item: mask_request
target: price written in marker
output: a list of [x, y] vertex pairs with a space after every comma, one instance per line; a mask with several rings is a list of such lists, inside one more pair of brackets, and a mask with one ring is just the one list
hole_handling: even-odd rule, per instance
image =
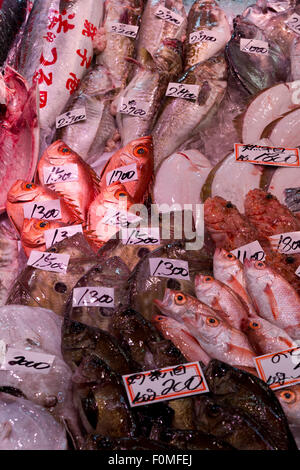
[[289, 386], [300, 382], [300, 348], [293, 348], [287, 350], [261, 356], [255, 358], [255, 362], [256, 368], [261, 379], [267, 383], [272, 390]]
[[81, 108], [75, 110], [69, 111], [63, 114], [56, 118], [56, 128], [58, 129], [78, 122], [84, 120], [86, 120], [86, 113], [85, 108]]
[[40, 203], [31, 202], [24, 204], [23, 209], [24, 207], [24, 218], [30, 219], [34, 218], [42, 220], [57, 220], [61, 219], [61, 212], [60, 199], [56, 200], [50, 200], [39, 202]]
[[44, 167], [43, 172], [44, 180], [44, 184], [52, 184], [64, 182], [78, 181], [78, 166], [75, 164], [67, 164], [69, 165], [58, 166]]
[[122, 228], [129, 228], [131, 224], [137, 223], [138, 222], [142, 220], [141, 217], [139, 217], [135, 215], [125, 211], [114, 209], [108, 209], [103, 219], [103, 223], [109, 225], [115, 226], [119, 226]]
[[138, 26], [131, 25], [120, 23], [115, 23], [113, 22], [108, 25], [108, 30], [109, 32], [117, 34], [126, 36], [132, 38], [136, 38], [139, 28]]
[[171, 82], [170, 84], [169, 82], [168, 88], [166, 92], [166, 96], [168, 96], [185, 99], [194, 101], [198, 98], [200, 87], [197, 85], [192, 85], [176, 83]]
[[8, 348], [8, 349], [5, 355], [5, 359], [2, 364], [1, 369], [7, 370], [11, 370], [17, 373], [22, 370], [22, 371], [26, 372], [44, 374], [48, 374], [54, 362], [55, 356], [43, 354], [35, 352], [23, 350], [19, 350], [14, 348]]
[[203, 29], [203, 30], [192, 33], [189, 36], [189, 43], [192, 44], [198, 43], [201, 42], [213, 43], [217, 42], [217, 38], [213, 35], [212, 31]]
[[122, 377], [124, 382], [130, 405], [132, 407], [152, 404], [161, 401], [185, 397], [208, 392], [209, 390], [204, 375], [198, 362], [194, 362], [156, 370], [147, 371], [136, 374], [126, 375]]
[[263, 146], [249, 145], [239, 144], [235, 144], [235, 154], [237, 162], [246, 162], [263, 165], [283, 166], [292, 167], [299, 167], [299, 152], [297, 148], [280, 148]]
[[269, 46], [267, 42], [259, 40], [242, 38], [240, 40], [240, 50], [243, 52], [255, 54], [260, 55], [268, 55], [269, 51]]
[[137, 102], [135, 99], [131, 98], [122, 97], [120, 101], [119, 102], [117, 111], [123, 114], [126, 114], [131, 116], [140, 117], [144, 117], [147, 113], [149, 108], [149, 104], [144, 102]]
[[258, 241], [255, 241], [248, 244], [242, 246], [236, 249], [231, 251], [231, 253], [235, 255], [243, 264], [245, 260], [246, 259], [252, 260], [263, 261], [265, 258], [265, 253]]
[[180, 260], [175, 259], [159, 258], [149, 258], [150, 271], [150, 275], [153, 276], [172, 278], [185, 279], [190, 279], [189, 272], [188, 262]]
[[156, 10], [155, 15], [156, 16], [161, 19], [176, 25], [177, 27], [181, 26], [184, 20], [185, 19], [181, 16], [175, 13], [171, 10], [162, 6], [161, 6]]
[[103, 307], [114, 308], [114, 289], [106, 287], [83, 287], [81, 288], [75, 288], [73, 292], [73, 307]]
[[77, 233], [83, 233], [82, 226], [83, 225], [75, 225], [71, 226], [61, 227], [59, 228], [46, 230], [44, 233], [44, 236], [46, 247], [47, 248], [51, 247], [53, 244], [58, 242], [64, 239], [72, 236], [76, 234]]
[[36, 268], [47, 271], [51, 271], [59, 273], [66, 273], [70, 257], [69, 255], [63, 254], [56, 254], [31, 250], [30, 256], [28, 260], [27, 265]]
[[287, 26], [295, 32], [300, 35], [300, 15], [293, 13], [287, 20], [286, 22]]
[[300, 253], [300, 232], [289, 232], [287, 233], [279, 234], [268, 237], [270, 241], [272, 248], [280, 253], [288, 254], [295, 253]]
[[131, 164], [133, 165], [129, 165], [117, 168], [107, 174], [106, 179], [106, 183], [108, 186], [119, 181], [125, 183], [125, 182], [134, 181], [138, 179], [137, 168], [136, 164]]
[[156, 228], [133, 228], [125, 230], [122, 230], [122, 243], [126, 245], [155, 245], [160, 244], [160, 232], [158, 227]]
[[300, 277], [300, 265], [295, 272], [296, 275]]

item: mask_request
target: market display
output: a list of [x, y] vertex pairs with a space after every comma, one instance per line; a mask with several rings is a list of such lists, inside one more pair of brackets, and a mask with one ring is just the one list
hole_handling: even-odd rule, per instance
[[300, 377], [298, 373], [300, 344], [300, 0], [124, 0], [3, 0], [0, 4], [0, 181], [0, 450], [149, 450], [157, 453], [199, 450], [298, 450], [300, 443]]

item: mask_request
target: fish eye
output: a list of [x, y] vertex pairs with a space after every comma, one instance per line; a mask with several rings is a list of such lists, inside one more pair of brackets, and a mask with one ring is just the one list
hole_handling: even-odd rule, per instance
[[155, 317], [155, 320], [159, 321], [159, 322], [164, 320], [165, 317], [161, 316], [159, 316], [159, 315]]
[[266, 195], [266, 199], [271, 200], [269, 199], [273, 199], [273, 195], [269, 193]]
[[211, 276], [205, 276], [204, 279], [204, 283], [209, 283], [213, 281], [215, 279]]
[[285, 403], [286, 403], [290, 404], [295, 402], [296, 400], [296, 393], [291, 390], [285, 390], [279, 393], [280, 397]]
[[29, 191], [36, 188], [37, 186], [33, 183], [25, 183], [22, 187], [24, 188], [22, 189]]
[[43, 222], [37, 222], [39, 223], [35, 224], [35, 228], [44, 230], [44, 229], [48, 227], [49, 223], [45, 221], [41, 221]]
[[266, 265], [265, 264], [264, 262], [260, 261], [256, 261], [254, 265], [256, 269], [260, 269], [260, 270], [264, 269]]
[[232, 253], [228, 253], [224, 256], [228, 259], [231, 260], [235, 259], [235, 257]]
[[114, 193], [115, 198], [119, 200], [121, 198], [125, 198], [127, 197], [127, 193], [126, 192], [122, 190], [119, 190]]
[[187, 299], [185, 295], [181, 293], [179, 293], [175, 295], [175, 303], [178, 305], [182, 305], [186, 303]]
[[71, 149], [65, 145], [61, 145], [58, 149], [58, 152], [63, 155], [67, 155], [71, 154]]
[[227, 201], [226, 208], [233, 208], [234, 207], [232, 203], [229, 201], [228, 203]]
[[220, 323], [220, 321], [215, 317], [207, 317], [206, 322], [206, 323], [208, 326], [217, 327]]
[[139, 157], [137, 156], [141, 156], [147, 153], [148, 152], [148, 148], [144, 145], [139, 145], [135, 147], [133, 151], [134, 156]]
[[219, 406], [215, 404], [210, 404], [212, 405], [209, 405], [207, 410], [210, 415], [213, 416], [218, 416], [220, 414], [220, 410], [221, 410]]
[[55, 291], [59, 293], [63, 293], [62, 294], [66, 292], [67, 290], [67, 285], [62, 282], [57, 282], [54, 287]]
[[256, 321], [250, 321], [249, 325], [250, 327], [250, 328], [254, 329], [258, 329], [260, 328], [260, 324]]
[[287, 256], [285, 260], [287, 264], [293, 264], [295, 262], [295, 258], [292, 256]]

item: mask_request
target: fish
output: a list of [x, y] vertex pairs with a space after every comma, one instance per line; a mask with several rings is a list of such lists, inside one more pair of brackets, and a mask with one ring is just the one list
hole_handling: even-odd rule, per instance
[[[95, 257], [94, 262], [87, 271], [83, 273], [76, 281], [74, 285], [74, 289], [81, 288], [108, 288], [113, 289], [113, 299], [114, 297], [113, 307], [107, 306], [87, 306], [83, 305], [78, 307], [75, 303], [73, 306], [74, 290], [70, 297], [65, 310], [65, 318], [88, 325], [92, 327], [99, 328], [110, 333], [115, 315], [120, 310], [126, 309], [129, 305], [128, 280], [130, 272], [125, 263], [120, 258], [115, 257], [102, 261], [100, 257]], [[91, 298], [97, 298], [95, 294]]]
[[[108, 71], [103, 65], [93, 64], [82, 80], [78, 89], [74, 93], [65, 110], [72, 115], [73, 111], [84, 108], [85, 109], [86, 119], [57, 129], [56, 136], [56, 140], [61, 140], [75, 152], [89, 165], [96, 163], [105, 150], [114, 146], [117, 139], [118, 133], [114, 117], [111, 112], [111, 105], [115, 95], [111, 77]], [[77, 138], [80, 133], [80, 139]]]
[[37, 206], [38, 212], [39, 213], [44, 216], [41, 212], [43, 209], [42, 203], [46, 201], [51, 201], [60, 200], [61, 216], [61, 221], [66, 224], [80, 224], [84, 222], [76, 206], [71, 203], [66, 201], [63, 196], [47, 188], [37, 184], [32, 183], [29, 181], [17, 179], [8, 191], [6, 205], [7, 213], [12, 223], [18, 232], [20, 233], [24, 220], [24, 204], [29, 202], [40, 203], [41, 206]]
[[27, 0], [4, 0], [1, 2], [0, 19], [0, 63], [2, 67], [6, 59], [16, 37], [26, 17], [27, 9]]
[[151, 189], [151, 185], [153, 180], [153, 144], [151, 136], [145, 136], [134, 140], [129, 143], [112, 155], [102, 171], [100, 181], [100, 192], [111, 185], [107, 180], [109, 173], [121, 167], [135, 164], [137, 171], [137, 179], [133, 181], [128, 181], [123, 183], [120, 181], [133, 200], [137, 203], [142, 203], [146, 198]]
[[189, 362], [200, 361], [204, 364], [207, 365], [211, 359], [209, 355], [203, 350], [196, 338], [192, 335], [187, 327], [183, 324], [173, 318], [162, 315], [156, 315], [153, 319], [153, 323], [164, 336], [167, 339], [171, 340], [176, 347], [181, 351], [184, 356]]
[[64, 315], [65, 308], [73, 288], [79, 279], [90, 269], [99, 262], [97, 256], [87, 242], [83, 234], [78, 233], [54, 245], [46, 252], [64, 254], [71, 255], [66, 274], [61, 273], [46, 271], [29, 266], [27, 266], [13, 284], [8, 298], [6, 304], [16, 304], [47, 308], [53, 311], [60, 316]]
[[288, 420], [292, 424], [299, 425], [300, 421], [299, 406], [299, 401], [300, 385], [294, 383], [292, 387], [286, 387], [282, 389], [274, 392], [282, 407], [285, 414]]
[[174, 412], [174, 416], [172, 420], [172, 428], [178, 430], [187, 430], [192, 431], [196, 429], [194, 407], [193, 397], [180, 398], [176, 400], [170, 400], [168, 405]]
[[[186, 53], [185, 60], [185, 68], [186, 70], [197, 64], [207, 60], [223, 51], [231, 36], [231, 30], [226, 15], [217, 2], [213, 0], [196, 0], [193, 4], [189, 12], [188, 19], [187, 33], [186, 37], [185, 46]], [[201, 33], [201, 36], [197, 42], [191, 42], [191, 36], [197, 33]], [[213, 39], [205, 39], [207, 37]]]
[[300, 297], [294, 289], [284, 278], [274, 271], [262, 261], [251, 261], [246, 259], [244, 265], [247, 289], [250, 294], [253, 301], [256, 306], [260, 316], [265, 319], [284, 330], [291, 338], [295, 339], [299, 338], [300, 332]]
[[190, 295], [166, 288], [162, 302], [158, 299], [153, 301], [163, 314], [169, 315], [185, 325], [193, 336], [198, 340], [200, 345], [209, 356], [221, 360], [226, 360], [229, 364], [239, 366], [253, 367], [254, 363], [255, 354], [246, 336], [241, 331], [234, 328], [221, 317], [219, 313]]
[[58, 221], [48, 221], [37, 219], [26, 219], [25, 217], [23, 224], [21, 232], [21, 242], [24, 250], [27, 257], [29, 257], [32, 250], [42, 251], [46, 251], [46, 244], [44, 236], [46, 230], [48, 230], [62, 227], [64, 224]]
[[167, 97], [152, 132], [154, 147], [154, 166], [156, 171], [162, 160], [176, 151], [188, 141], [193, 135], [198, 134], [202, 126], [213, 117], [225, 94], [227, 83], [226, 79], [227, 75], [226, 63], [224, 57], [218, 56], [196, 65], [188, 70], [176, 81], [181, 84], [191, 84], [200, 86], [199, 95], [195, 101], [178, 98]]
[[167, 443], [180, 449], [185, 450], [212, 450], [216, 451], [221, 450], [234, 450], [234, 448], [227, 443], [221, 440], [210, 434], [208, 434], [200, 430], [183, 430], [168, 428], [160, 429], [154, 430], [152, 434], [156, 431], [155, 435], [155, 439], [157, 439], [161, 442]]
[[90, 435], [87, 437], [82, 450], [106, 450], [112, 451], [119, 450], [146, 451], [144, 450], [153, 451], [176, 451], [175, 447], [153, 440], [143, 437], [133, 437], [116, 439], [112, 439], [104, 436], [100, 434]]
[[39, 132], [37, 102], [37, 89], [35, 85], [29, 88], [29, 85], [22, 75], [7, 65], [0, 77], [0, 119], [1, 123], [0, 142], [1, 146], [0, 159], [0, 173], [1, 181], [5, 181], [5, 185], [2, 185], [0, 196], [0, 213], [5, 212], [5, 206], [8, 190], [17, 178], [31, 180], [34, 174], [38, 158], [39, 144]]
[[126, 99], [126, 102], [134, 104], [138, 107], [140, 102], [147, 104], [147, 112], [143, 116], [139, 115], [136, 116], [118, 112], [117, 117], [117, 123], [120, 131], [123, 147], [136, 138], [150, 135], [154, 125], [163, 99], [167, 90], [168, 84], [174, 80], [182, 71], [182, 43], [175, 39], [165, 39], [157, 52], [152, 57], [146, 49], [142, 51], [143, 55], [138, 63], [133, 77], [125, 89], [120, 96], [120, 100]]
[[[86, 220], [89, 206], [99, 194], [99, 190], [100, 180], [94, 171], [84, 160], [62, 141], [58, 140], [51, 144], [44, 153], [39, 161], [37, 168], [38, 177], [38, 181], [42, 186], [63, 196], [64, 200], [75, 206], [79, 213], [82, 220]], [[45, 170], [52, 167], [59, 167], [60, 171], [65, 165], [76, 165], [77, 175], [77, 181], [59, 181], [59, 174], [58, 177], [58, 182], [52, 183], [47, 183], [49, 177], [46, 177]], [[67, 168], [66, 172], [70, 171]]]
[[232, 326], [237, 329], [241, 329], [247, 320], [249, 312], [247, 306], [239, 296], [225, 284], [215, 279], [211, 276], [206, 276], [198, 273], [195, 278], [195, 290], [197, 298], [202, 302], [213, 308], [214, 310], [219, 311], [221, 316]]

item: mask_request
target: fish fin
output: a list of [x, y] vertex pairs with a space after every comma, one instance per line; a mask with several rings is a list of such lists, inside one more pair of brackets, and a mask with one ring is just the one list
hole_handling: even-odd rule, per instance
[[250, 356], [254, 358], [255, 356], [254, 352], [250, 350], [244, 348], [231, 344], [229, 344], [229, 352], [232, 352], [237, 354], [241, 356], [241, 355], [245, 355]]
[[75, 223], [84, 223], [84, 219], [83, 219], [79, 208], [72, 199], [68, 197], [65, 195], [60, 191], [55, 190], [55, 191], [64, 201], [73, 214], [75, 218], [70, 224], [71, 225]]
[[277, 319], [279, 315], [279, 311], [277, 303], [274, 295], [271, 288], [270, 288], [269, 284], [267, 284], [264, 290], [265, 294], [268, 296], [272, 313], [275, 321]]
[[190, 341], [191, 340], [199, 346], [201, 347], [200, 343], [199, 342], [196, 337], [191, 334], [190, 332], [183, 328], [181, 328], [181, 330], [185, 335], [189, 337]]
[[100, 177], [100, 181], [101, 181], [104, 174], [110, 162], [113, 157], [113, 154], [108, 160], [104, 166], [101, 172]]
[[285, 338], [281, 336], [279, 336], [278, 339], [282, 342], [284, 343], [290, 348], [294, 347], [294, 344], [286, 338]]
[[219, 301], [217, 297], [214, 297], [213, 302], [212, 300], [212, 304], [211, 306], [214, 310], [223, 311], [222, 307], [220, 305]]

